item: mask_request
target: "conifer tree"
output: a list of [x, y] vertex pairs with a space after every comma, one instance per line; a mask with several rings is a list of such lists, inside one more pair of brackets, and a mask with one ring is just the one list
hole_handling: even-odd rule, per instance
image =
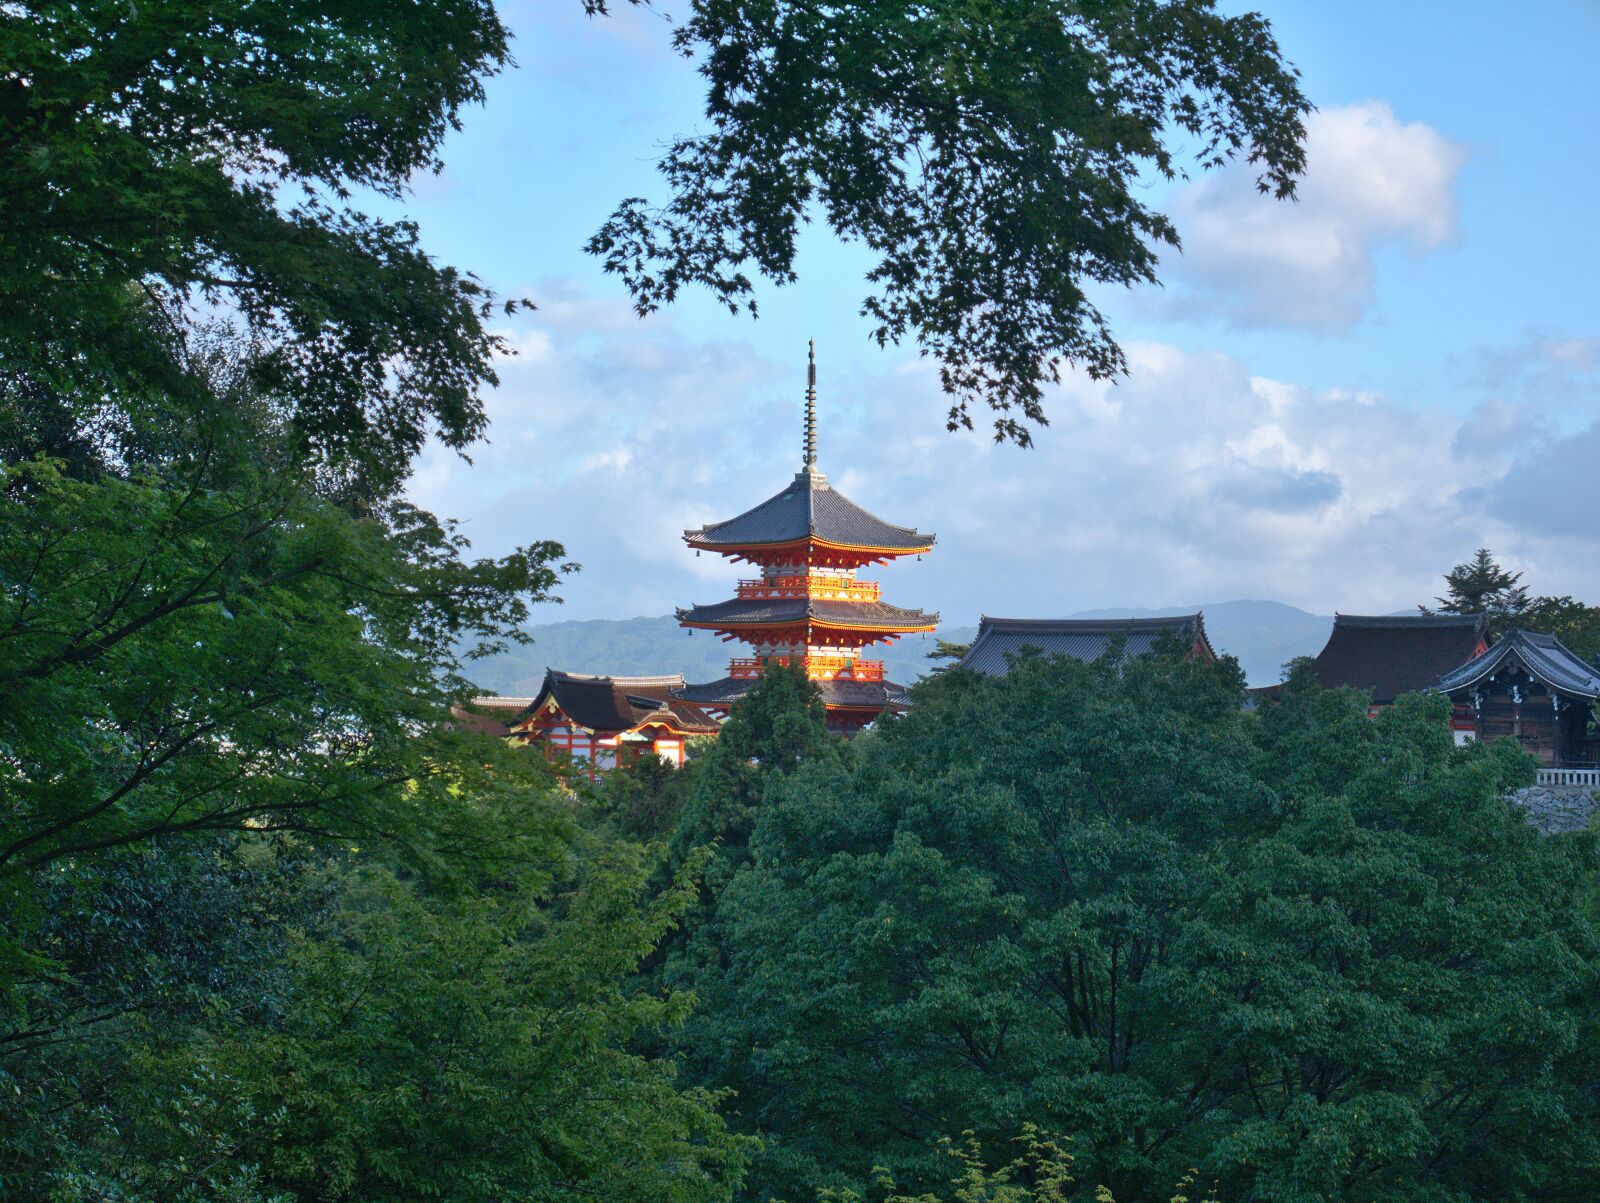
[[1446, 574], [1447, 595], [1436, 599], [1442, 612], [1463, 614], [1476, 613], [1488, 614], [1497, 631], [1503, 629], [1530, 605], [1526, 587], [1520, 585], [1521, 573], [1513, 573], [1499, 566], [1487, 548], [1479, 548], [1471, 560], [1457, 565]]

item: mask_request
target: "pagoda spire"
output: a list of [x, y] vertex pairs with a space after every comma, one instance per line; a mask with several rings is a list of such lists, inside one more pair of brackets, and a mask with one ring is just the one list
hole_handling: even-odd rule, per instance
[[810, 469], [816, 465], [816, 417], [815, 413], [816, 391], [816, 370], [813, 338], [808, 343], [808, 363], [805, 413], [803, 435], [803, 459], [804, 467]]

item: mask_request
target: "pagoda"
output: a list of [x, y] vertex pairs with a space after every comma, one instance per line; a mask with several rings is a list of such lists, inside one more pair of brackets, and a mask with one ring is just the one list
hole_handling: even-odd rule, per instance
[[801, 469], [783, 491], [734, 518], [683, 533], [687, 545], [755, 565], [760, 575], [738, 582], [734, 599], [677, 610], [681, 626], [714, 631], [725, 640], [749, 643], [752, 655], [732, 659], [727, 678], [674, 690], [674, 697], [725, 710], [744, 694], [769, 664], [799, 665], [820, 690], [830, 728], [849, 735], [886, 712], [907, 705], [905, 688], [886, 679], [883, 661], [862, 657], [863, 648], [936, 629], [939, 616], [882, 602], [878, 582], [857, 580], [858, 569], [931, 550], [935, 536], [885, 522], [844, 497], [816, 466], [816, 375], [813, 343], [809, 352]]

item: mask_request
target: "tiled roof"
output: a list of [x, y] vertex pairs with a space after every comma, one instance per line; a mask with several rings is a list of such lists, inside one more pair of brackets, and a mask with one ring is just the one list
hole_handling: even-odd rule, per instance
[[689, 732], [715, 733], [719, 724], [703, 711], [674, 695], [685, 683], [681, 674], [662, 676], [606, 677], [548, 670], [540, 694], [525, 707], [520, 717], [525, 718], [537, 712], [550, 697], [573, 722], [602, 735], [631, 730], [655, 719]]
[[678, 609], [677, 616], [681, 624], [718, 628], [789, 625], [812, 621], [841, 626], [903, 630], [933, 629], [938, 624], [938, 615], [878, 602], [831, 601], [802, 598], [761, 599], [736, 598], [720, 603]]
[[1370, 616], [1338, 614], [1328, 641], [1315, 660], [1317, 680], [1326, 688], [1351, 687], [1370, 692], [1374, 703], [1388, 704], [1401, 694], [1430, 688], [1444, 675], [1471, 658], [1485, 638], [1487, 619], [1481, 614]]
[[688, 544], [713, 550], [787, 544], [810, 537], [844, 546], [888, 550], [900, 555], [930, 549], [936, 536], [886, 522], [865, 510], [831, 487], [823, 473], [809, 468], [801, 471], [784, 491], [732, 519], [684, 532]]
[[1009, 672], [1009, 658], [1030, 647], [1048, 655], [1061, 655], [1088, 663], [1103, 657], [1116, 639], [1123, 639], [1125, 657], [1148, 653], [1163, 634], [1173, 634], [1184, 647], [1199, 645], [1207, 657], [1215, 659], [1204, 630], [1202, 613], [1188, 615], [1152, 618], [1101, 619], [1013, 619], [981, 616], [979, 631], [961, 661], [961, 666], [989, 675], [1000, 676]]
[[[816, 685], [826, 705], [868, 708], [896, 707], [908, 705], [910, 700], [905, 687], [893, 682], [816, 681]], [[754, 679], [729, 677], [710, 682], [686, 685], [674, 691], [675, 696], [704, 705], [728, 707], [743, 696], [755, 683]]]
[[1492, 676], [1509, 662], [1519, 666], [1554, 692], [1591, 700], [1600, 699], [1600, 671], [1568, 649], [1556, 636], [1513, 629], [1483, 653], [1445, 674], [1437, 683], [1441, 691], [1451, 693], [1469, 689]]

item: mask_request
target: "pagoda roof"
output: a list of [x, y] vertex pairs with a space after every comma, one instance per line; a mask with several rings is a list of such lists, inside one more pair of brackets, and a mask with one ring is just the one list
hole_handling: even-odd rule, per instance
[[[812, 682], [818, 690], [825, 705], [830, 707], [867, 709], [908, 706], [911, 702], [905, 686], [889, 681], [867, 682], [856, 681], [818, 680]], [[726, 677], [712, 682], [686, 685], [674, 691], [675, 697], [702, 705], [724, 708], [733, 705], [756, 683], [756, 679]]]
[[1046, 655], [1060, 655], [1087, 663], [1100, 660], [1117, 640], [1122, 640], [1124, 658], [1149, 653], [1162, 635], [1171, 634], [1183, 645], [1203, 647], [1207, 659], [1216, 659], [1204, 629], [1203, 613], [1166, 617], [1111, 619], [1018, 619], [981, 616], [979, 630], [959, 665], [990, 676], [1003, 676], [1009, 671], [1010, 659], [1030, 647]]
[[1556, 636], [1512, 629], [1486, 651], [1443, 675], [1437, 683], [1441, 692], [1454, 693], [1471, 688], [1493, 676], [1509, 664], [1519, 667], [1551, 691], [1568, 696], [1592, 701], [1600, 698], [1600, 671], [1567, 648]]
[[841, 547], [884, 552], [897, 555], [926, 551], [934, 545], [935, 536], [884, 521], [859, 506], [831, 486], [824, 474], [808, 466], [780, 493], [732, 519], [683, 532], [688, 544], [710, 550], [733, 552], [743, 548], [784, 545], [807, 540], [816, 540]]
[[1351, 687], [1370, 692], [1373, 703], [1390, 704], [1401, 694], [1432, 688], [1442, 676], [1472, 658], [1485, 644], [1488, 618], [1482, 614], [1433, 614], [1374, 616], [1337, 614], [1328, 641], [1315, 660], [1316, 677], [1324, 688]]
[[674, 695], [685, 683], [683, 675], [615, 677], [571, 673], [548, 669], [540, 692], [518, 716], [518, 724], [536, 715], [551, 698], [571, 721], [593, 732], [608, 735], [632, 730], [653, 721], [662, 722], [688, 734], [713, 733], [720, 728], [716, 720], [699, 708]]
[[718, 629], [729, 629], [753, 626], [787, 626], [805, 623], [856, 629], [912, 631], [935, 628], [939, 620], [939, 615], [878, 602], [862, 602], [801, 598], [737, 598], [719, 603], [677, 609], [680, 624]]

